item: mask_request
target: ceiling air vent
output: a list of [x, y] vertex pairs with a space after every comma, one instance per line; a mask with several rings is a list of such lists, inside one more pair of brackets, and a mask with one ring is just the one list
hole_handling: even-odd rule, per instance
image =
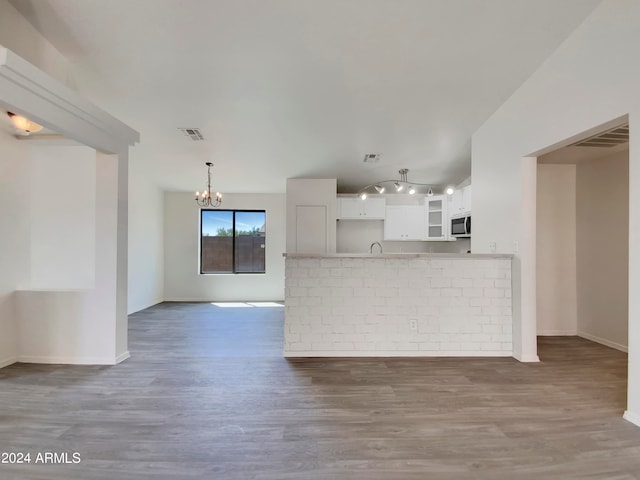
[[379, 162], [380, 158], [380, 154], [366, 154], [363, 161], [365, 162], [363, 163], [375, 163]]
[[179, 128], [179, 130], [189, 137], [194, 141], [202, 141], [205, 139], [204, 138], [201, 132], [198, 128]]
[[629, 126], [627, 124], [596, 135], [573, 144], [573, 146], [588, 147], [611, 147], [629, 142]]

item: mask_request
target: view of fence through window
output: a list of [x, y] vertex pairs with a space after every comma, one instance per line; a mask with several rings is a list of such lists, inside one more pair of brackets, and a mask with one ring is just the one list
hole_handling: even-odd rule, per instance
[[201, 273], [265, 273], [266, 229], [266, 211], [214, 210], [201, 210], [201, 254], [200, 269]]

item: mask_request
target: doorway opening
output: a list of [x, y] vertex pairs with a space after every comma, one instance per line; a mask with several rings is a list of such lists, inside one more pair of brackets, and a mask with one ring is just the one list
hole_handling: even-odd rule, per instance
[[[629, 125], [623, 124], [608, 128], [566, 146], [537, 157], [536, 228], [536, 321], [538, 337], [577, 336], [626, 352], [628, 348], [629, 170]], [[544, 361], [544, 349], [539, 353]]]

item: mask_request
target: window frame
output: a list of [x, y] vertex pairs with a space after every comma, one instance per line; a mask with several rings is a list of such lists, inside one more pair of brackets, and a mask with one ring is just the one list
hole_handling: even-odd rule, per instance
[[[202, 208], [200, 209], [199, 242], [200, 246], [199, 251], [199, 275], [266, 275], [266, 252], [267, 210], [254, 209]], [[203, 240], [204, 236], [202, 230], [204, 212], [232, 212], [232, 271], [218, 272], [203, 272], [203, 263], [202, 259], [203, 251]], [[236, 271], [236, 212], [245, 213], [264, 213], [265, 236], [264, 239], [265, 249], [265, 267], [263, 271], [241, 272]]]

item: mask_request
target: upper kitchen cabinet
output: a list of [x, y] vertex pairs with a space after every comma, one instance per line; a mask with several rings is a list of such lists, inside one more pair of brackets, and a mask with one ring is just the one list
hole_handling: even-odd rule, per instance
[[397, 240], [405, 241], [412, 240], [427, 240], [425, 208], [423, 205], [416, 206], [398, 205], [396, 206], [386, 206], [386, 215], [384, 225], [384, 240], [388, 241]]
[[366, 220], [385, 220], [385, 215], [386, 198], [382, 197], [369, 197], [364, 200], [358, 197], [338, 197], [338, 214], [337, 218], [345, 220], [349, 219]]
[[437, 195], [425, 198], [425, 208], [427, 227], [427, 240], [447, 240], [448, 231], [447, 226], [449, 217], [447, 211], [448, 210], [447, 199], [446, 195]]
[[471, 212], [472, 200], [472, 185], [467, 186], [457, 190], [449, 197], [448, 202], [448, 215], [453, 216], [462, 213], [466, 213]]

